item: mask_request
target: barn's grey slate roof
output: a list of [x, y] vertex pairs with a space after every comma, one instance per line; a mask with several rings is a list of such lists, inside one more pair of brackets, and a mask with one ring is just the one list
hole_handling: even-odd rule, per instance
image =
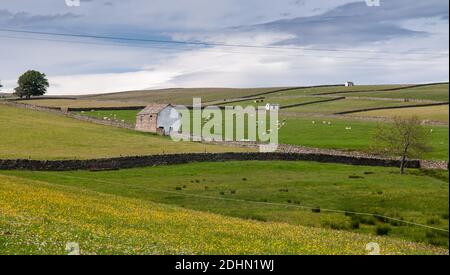
[[137, 114], [140, 115], [157, 114], [166, 107], [171, 106], [170, 104], [153, 104], [149, 105], [144, 109], [140, 112]]

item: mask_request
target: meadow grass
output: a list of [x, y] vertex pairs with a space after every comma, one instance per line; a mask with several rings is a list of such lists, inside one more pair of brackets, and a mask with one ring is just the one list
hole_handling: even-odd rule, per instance
[[[88, 190], [93, 188], [34, 180], [2, 175], [0, 179], [0, 238], [0, 254], [67, 254], [66, 243], [75, 242], [79, 244], [82, 254], [229, 254], [367, 254], [366, 246], [370, 241], [380, 244], [382, 254], [448, 254], [448, 249], [387, 237], [373, 236], [342, 231], [299, 226], [283, 223], [245, 220], [208, 213], [189, 210], [178, 207], [154, 203], [145, 198], [134, 198], [130, 195], [108, 194], [113, 192], [101, 192]], [[86, 185], [96, 185], [95, 181]]]
[[124, 101], [118, 102], [120, 101], [90, 100], [85, 100], [79, 99], [75, 100], [65, 99], [41, 99], [37, 100], [24, 100], [19, 102], [37, 106], [48, 107], [74, 108], [104, 108], [113, 107], [144, 106], [144, 103], [136, 102]]
[[[280, 130], [280, 143], [298, 145], [321, 148], [350, 150], [367, 151], [373, 133], [379, 122], [348, 119], [336, 119], [312, 117], [294, 117], [288, 116], [284, 125]], [[430, 132], [429, 139], [432, 151], [424, 155], [423, 159], [448, 160], [448, 148], [449, 144], [448, 133], [448, 127], [444, 126], [423, 126]], [[349, 126], [352, 130], [346, 130]], [[327, 125], [329, 121], [332, 125]]]
[[[377, 125], [377, 122], [360, 120], [351, 118], [335, 119], [291, 115], [287, 115], [291, 109], [280, 112], [280, 120], [285, 121], [285, 125], [279, 130], [279, 142], [283, 144], [297, 145], [317, 148], [367, 151], [371, 136]], [[442, 126], [425, 126], [430, 132], [430, 144], [433, 150], [423, 157], [427, 159], [448, 160], [448, 127]], [[108, 117], [113, 119], [114, 115], [119, 120], [124, 120], [130, 123], [134, 122], [134, 118], [138, 111], [136, 110], [114, 110], [110, 111], [103, 111], [85, 112], [85, 115], [94, 116], [99, 118]], [[350, 131], [345, 129], [351, 127]], [[225, 121], [224, 114], [222, 120]], [[223, 134], [224, 128], [221, 129]], [[362, 114], [358, 113], [354, 116]], [[322, 124], [325, 120], [326, 124]], [[331, 121], [331, 125], [327, 124]]]
[[301, 106], [290, 108], [285, 110], [292, 113], [307, 114], [333, 114], [343, 112], [356, 110], [368, 108], [391, 107], [396, 106], [404, 106], [412, 103], [393, 101], [381, 101], [365, 99], [344, 99], [340, 100], [320, 103], [309, 105]]
[[[142, 168], [116, 171], [94, 172], [83, 171], [71, 172], [27, 172], [23, 171], [0, 172], [1, 175], [18, 177], [29, 180], [44, 181], [56, 186], [74, 187], [117, 196], [173, 205], [199, 211], [204, 211], [244, 219], [339, 230], [375, 235], [378, 226], [387, 226], [391, 229], [389, 236], [417, 242], [427, 242], [434, 245], [448, 246], [448, 234], [402, 223], [379, 219], [375, 216], [353, 216], [342, 213], [329, 213], [325, 209], [362, 212], [388, 216], [407, 221], [448, 229], [448, 172], [410, 170], [402, 177], [397, 168], [367, 167], [307, 162], [252, 162], [200, 163], [163, 167]], [[351, 227], [353, 222], [358, 222], [358, 228]], [[323, 209], [318, 213], [312, 209]]]
[[51, 160], [58, 159], [81, 159], [158, 154], [167, 153], [204, 152], [218, 152], [241, 151], [245, 149], [226, 146], [208, 145], [189, 142], [174, 142], [169, 138], [130, 130], [98, 125], [48, 113], [28, 110], [0, 105], [0, 158], [5, 159], [16, 158], [47, 159]]
[[287, 91], [278, 92], [270, 95], [275, 96], [308, 95], [325, 94], [330, 93], [343, 92], [368, 91], [377, 90], [381, 90], [394, 88], [405, 87], [409, 85], [358, 85], [351, 87], [338, 86], [320, 87], [316, 87], [304, 89], [295, 89]]
[[142, 110], [91, 110], [93, 111], [88, 111], [76, 112], [79, 114], [100, 119], [108, 118], [114, 121], [122, 121], [122, 120], [127, 123], [132, 124], [134, 125], [136, 122], [136, 118], [137, 114]]
[[277, 90], [281, 88], [258, 88], [242, 89], [220, 88], [175, 88], [173, 89], [151, 90], [133, 91], [118, 93], [94, 95], [88, 96], [81, 96], [80, 99], [100, 100], [127, 101], [132, 101], [144, 103], [164, 103], [177, 104], [192, 105], [192, 98], [202, 98], [202, 102], [214, 101], [218, 101], [226, 99], [229, 99]]
[[[225, 106], [241, 106], [244, 108], [248, 106], [252, 106], [256, 108], [262, 106], [264, 107], [267, 103], [274, 104], [279, 104], [281, 107], [294, 104], [298, 104], [310, 102], [313, 102], [325, 99], [330, 99], [328, 98], [311, 97], [303, 96], [268, 96], [263, 99], [255, 100], [256, 99], [244, 101], [232, 103], [234, 102], [223, 104]], [[256, 101], [261, 101], [259, 102], [254, 102]]]
[[419, 119], [424, 120], [429, 120], [442, 122], [447, 123], [449, 122], [449, 105], [443, 106], [434, 106], [424, 107], [406, 108], [398, 109], [380, 110], [364, 112], [356, 113], [350, 115], [356, 116], [379, 117], [385, 117], [389, 118], [400, 117], [406, 118], [410, 117], [415, 116], [419, 117]]
[[411, 88], [394, 91], [384, 91], [369, 93], [353, 93], [343, 94], [343, 96], [358, 96], [369, 97], [392, 98], [417, 99], [428, 100], [449, 102], [449, 84], [440, 84], [438, 85], [433, 85]]

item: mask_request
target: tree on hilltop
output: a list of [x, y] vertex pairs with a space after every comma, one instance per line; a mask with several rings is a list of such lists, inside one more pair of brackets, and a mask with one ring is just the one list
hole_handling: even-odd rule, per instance
[[28, 100], [32, 96], [41, 96], [45, 94], [49, 85], [48, 81], [45, 74], [39, 72], [34, 70], [29, 70], [19, 77], [18, 82], [18, 87], [15, 88], [15, 95], [21, 98], [26, 97]]

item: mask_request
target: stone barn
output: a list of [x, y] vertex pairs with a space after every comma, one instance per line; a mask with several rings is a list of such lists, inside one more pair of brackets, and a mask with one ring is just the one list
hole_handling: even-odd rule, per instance
[[181, 124], [181, 116], [179, 112], [175, 108], [175, 107], [169, 104], [153, 104], [148, 106], [143, 110], [137, 114], [136, 121], [136, 131], [146, 132], [157, 133], [161, 135], [169, 135], [173, 131], [179, 131]]

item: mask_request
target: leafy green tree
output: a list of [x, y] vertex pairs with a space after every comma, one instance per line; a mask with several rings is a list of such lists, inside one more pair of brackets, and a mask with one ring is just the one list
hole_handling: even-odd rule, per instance
[[393, 123], [383, 125], [379, 124], [372, 137], [370, 147], [371, 151], [376, 154], [387, 156], [399, 157], [401, 161], [400, 169], [400, 173], [404, 174], [407, 159], [418, 158], [422, 157], [424, 153], [431, 151], [431, 147], [429, 145], [429, 141], [430, 135], [422, 125], [418, 117], [413, 117], [405, 119], [396, 117]]
[[45, 74], [39, 72], [34, 70], [30, 70], [19, 77], [18, 82], [18, 86], [15, 90], [15, 95], [21, 98], [26, 97], [28, 100], [32, 96], [40, 96], [45, 94], [49, 85], [48, 81]]

